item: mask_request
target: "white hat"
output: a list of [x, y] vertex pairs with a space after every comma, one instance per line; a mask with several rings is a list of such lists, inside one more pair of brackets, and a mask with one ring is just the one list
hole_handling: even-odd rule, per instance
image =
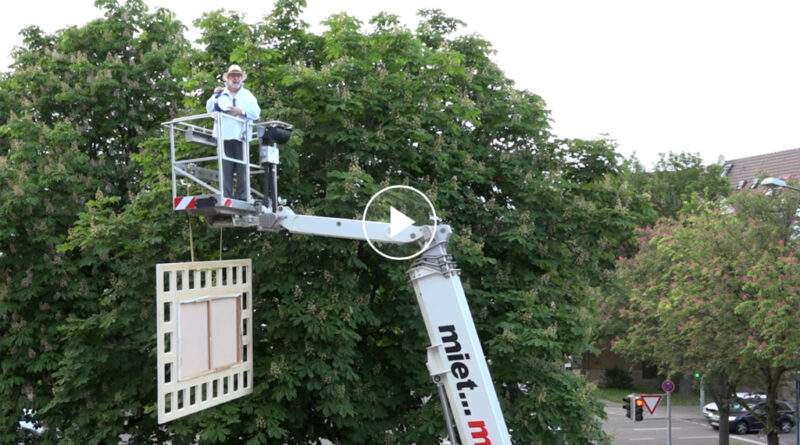
[[233, 73], [237, 73], [242, 74], [243, 78], [242, 81], [246, 80], [247, 76], [241, 69], [241, 68], [238, 64], [234, 64], [229, 67], [229, 68], [227, 72], [222, 75], [222, 77], [223, 81], [227, 81], [228, 74]]

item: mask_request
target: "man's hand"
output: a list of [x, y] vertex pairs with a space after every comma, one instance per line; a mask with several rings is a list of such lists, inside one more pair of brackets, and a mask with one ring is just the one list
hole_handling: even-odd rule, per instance
[[229, 114], [236, 116], [242, 116], [246, 115], [246, 114], [243, 109], [233, 106], [228, 111]]

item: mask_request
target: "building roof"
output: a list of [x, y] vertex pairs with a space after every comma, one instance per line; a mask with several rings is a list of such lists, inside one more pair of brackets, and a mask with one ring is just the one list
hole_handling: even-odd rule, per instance
[[729, 179], [732, 187], [737, 190], [757, 187], [760, 180], [770, 176], [785, 179], [800, 177], [800, 148], [796, 148], [772, 153], [725, 161], [723, 165], [723, 175]]

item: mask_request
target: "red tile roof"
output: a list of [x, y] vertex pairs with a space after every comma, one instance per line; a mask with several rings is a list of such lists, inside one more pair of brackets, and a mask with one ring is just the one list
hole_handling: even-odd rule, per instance
[[751, 188], [755, 179], [763, 179], [771, 176], [786, 179], [793, 177], [795, 178], [800, 177], [800, 148], [778, 152], [725, 161], [723, 166], [732, 166], [726, 176], [734, 189], [739, 188], [740, 181], [746, 181], [741, 188]]

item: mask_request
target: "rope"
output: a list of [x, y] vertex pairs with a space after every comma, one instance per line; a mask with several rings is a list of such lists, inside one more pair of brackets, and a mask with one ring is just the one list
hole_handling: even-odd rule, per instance
[[[190, 217], [188, 218], [189, 232], [189, 240], [190, 254], [191, 262], [195, 262], [195, 256], [193, 240], [193, 230], [191, 220], [193, 219]], [[219, 259], [221, 262], [223, 253], [223, 229], [221, 226], [219, 232], [220, 233], [219, 244]]]
[[195, 258], [193, 242], [193, 237], [192, 224], [191, 222], [192, 218], [188, 216], [189, 232], [189, 236], [190, 252], [191, 262], [195, 262]]

